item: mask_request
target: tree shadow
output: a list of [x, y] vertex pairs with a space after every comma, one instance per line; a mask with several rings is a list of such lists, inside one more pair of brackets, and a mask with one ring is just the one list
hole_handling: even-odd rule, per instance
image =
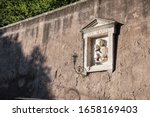
[[22, 46], [20, 42], [18, 42], [19, 33], [4, 36], [5, 31], [4, 30], [0, 30], [0, 99], [24, 99], [28, 98], [28, 99], [32, 98], [37, 99], [53, 99], [52, 95], [51, 97], [49, 86], [51, 81], [50, 80], [51, 75], [50, 77], [51, 68], [47, 67], [45, 63], [46, 63], [46, 57], [42, 54], [40, 49], [38, 46], [33, 48], [33, 50], [29, 56], [24, 55], [22, 50]]

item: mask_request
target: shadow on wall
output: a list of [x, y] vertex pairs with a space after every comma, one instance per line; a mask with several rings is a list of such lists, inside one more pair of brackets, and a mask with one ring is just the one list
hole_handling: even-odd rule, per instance
[[47, 99], [51, 99], [54, 97], [50, 96], [50, 92], [48, 88], [51, 81], [50, 80], [50, 76], [49, 76], [51, 69], [49, 68], [45, 65], [46, 59], [42, 54], [39, 47], [35, 47], [29, 56], [25, 57], [22, 51], [22, 46], [20, 45], [22, 44], [17, 41], [18, 39], [19, 33], [13, 34], [14, 35], [3, 36], [4, 32], [5, 31], [0, 31], [0, 99], [19, 99], [30, 98]]
[[118, 22], [117, 24], [116, 22], [115, 29], [114, 42], [114, 59], [113, 64], [114, 62], [114, 69], [113, 67], [114, 70], [113, 71], [117, 70], [116, 69], [117, 55], [118, 45], [118, 41], [120, 33], [121, 27], [123, 24], [122, 24]]

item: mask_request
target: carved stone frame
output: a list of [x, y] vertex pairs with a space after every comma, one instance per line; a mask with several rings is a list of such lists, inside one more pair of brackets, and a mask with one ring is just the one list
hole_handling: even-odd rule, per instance
[[[83, 64], [85, 71], [84, 69], [85, 74], [89, 72], [93, 72], [102, 71], [110, 70], [113, 71], [114, 65], [114, 40], [115, 26], [115, 22], [114, 21], [107, 23], [107, 24], [89, 27], [82, 30], [83, 39], [84, 47], [84, 53], [83, 51], [84, 55], [83, 58], [84, 62]], [[93, 40], [95, 39], [102, 38], [100, 37], [105, 37], [107, 39], [108, 43], [108, 62], [105, 64], [96, 65], [92, 64], [91, 58], [94, 58], [92, 57], [93, 55], [91, 49], [93, 44], [92, 43]]]

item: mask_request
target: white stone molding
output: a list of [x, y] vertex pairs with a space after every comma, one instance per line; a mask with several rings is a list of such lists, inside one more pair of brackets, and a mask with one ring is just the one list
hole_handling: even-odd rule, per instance
[[95, 72], [100, 71], [111, 70], [113, 71], [114, 52], [114, 40], [115, 26], [116, 22], [111, 20], [101, 19], [96, 19], [90, 23], [81, 30], [83, 37], [82, 37], [84, 41], [84, 63], [83, 63], [85, 71], [84, 70], [85, 74], [89, 72]]

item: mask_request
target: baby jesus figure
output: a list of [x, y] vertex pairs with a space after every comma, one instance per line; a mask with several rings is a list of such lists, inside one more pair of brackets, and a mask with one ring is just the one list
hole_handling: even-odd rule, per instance
[[95, 56], [94, 60], [95, 58], [95, 63], [97, 64], [101, 64], [108, 61], [108, 52], [107, 41], [103, 39], [100, 39], [98, 43], [96, 43], [95, 50]]

